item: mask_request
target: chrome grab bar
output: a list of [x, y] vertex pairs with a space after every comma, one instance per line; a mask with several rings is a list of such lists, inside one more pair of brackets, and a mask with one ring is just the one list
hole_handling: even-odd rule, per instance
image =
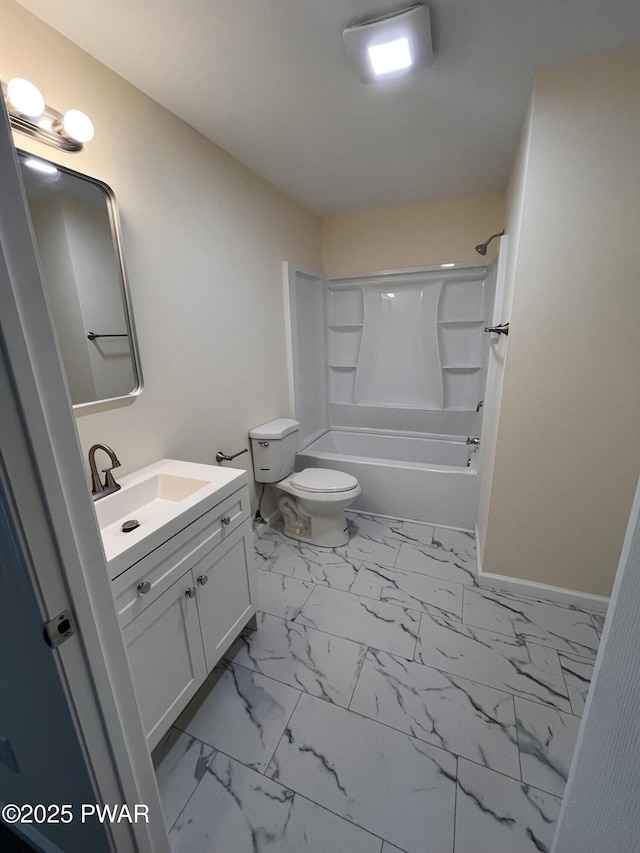
[[218, 465], [224, 461], [230, 461], [243, 454], [248, 452], [248, 448], [246, 448], [232, 455], [228, 455], [220, 451], [217, 452], [215, 458]]
[[509, 331], [509, 322], [501, 324], [495, 326], [485, 327], [484, 330], [486, 332], [495, 333], [499, 335], [503, 334], [508, 337]]

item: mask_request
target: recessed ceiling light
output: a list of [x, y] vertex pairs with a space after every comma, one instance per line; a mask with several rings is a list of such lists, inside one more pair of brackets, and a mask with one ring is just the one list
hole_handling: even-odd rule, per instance
[[375, 74], [379, 76], [410, 67], [412, 62], [408, 39], [405, 37], [392, 41], [368, 47], [368, 54]]
[[351, 26], [342, 31], [348, 55], [362, 82], [375, 82], [405, 75], [429, 66], [433, 60], [433, 53], [429, 7], [418, 4], [397, 13]]

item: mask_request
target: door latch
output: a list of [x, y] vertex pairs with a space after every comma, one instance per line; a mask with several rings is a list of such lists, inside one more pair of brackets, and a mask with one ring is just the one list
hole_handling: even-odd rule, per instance
[[51, 648], [56, 648], [70, 637], [74, 635], [76, 631], [75, 624], [70, 610], [64, 610], [60, 614], [44, 624], [44, 639]]

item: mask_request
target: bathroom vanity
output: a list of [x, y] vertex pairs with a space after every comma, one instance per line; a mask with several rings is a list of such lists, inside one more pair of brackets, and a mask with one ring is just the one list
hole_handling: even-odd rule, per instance
[[[121, 480], [122, 490], [97, 502], [95, 506], [103, 540], [115, 602], [149, 748], [153, 749], [242, 630], [256, 617], [254, 552], [246, 471], [164, 459]], [[140, 524], [132, 532], [122, 532], [122, 523], [135, 519]]]

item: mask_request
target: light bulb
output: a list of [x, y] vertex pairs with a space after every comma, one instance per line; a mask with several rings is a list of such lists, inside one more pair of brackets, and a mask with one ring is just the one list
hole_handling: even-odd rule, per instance
[[374, 73], [378, 76], [408, 68], [413, 64], [408, 38], [404, 37], [402, 38], [368, 47], [368, 53]]
[[80, 143], [90, 142], [94, 135], [94, 127], [88, 116], [79, 110], [72, 109], [65, 112], [63, 119], [63, 129], [65, 134], [69, 137]]
[[12, 78], [7, 85], [7, 94], [8, 100], [12, 108], [19, 113], [28, 117], [35, 118], [39, 116], [44, 112], [45, 104], [43, 96], [34, 84], [23, 78]]

